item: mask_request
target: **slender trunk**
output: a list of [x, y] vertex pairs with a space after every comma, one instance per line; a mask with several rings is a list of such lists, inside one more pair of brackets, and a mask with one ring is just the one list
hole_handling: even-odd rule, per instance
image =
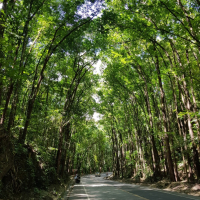
[[[199, 142], [199, 146], [198, 149], [200, 149], [200, 131], [199, 118], [198, 120], [197, 115], [196, 113], [198, 112], [197, 107], [197, 105], [194, 91], [193, 86], [193, 81], [191, 73], [191, 69], [190, 71], [190, 77], [191, 87], [190, 85], [192, 95], [193, 107], [193, 112], [195, 113], [195, 117], [197, 130], [197, 134]], [[191, 65], [190, 62], [189, 58], [189, 54], [188, 50], [186, 50], [186, 54], [187, 62], [190, 68], [191, 68], [190, 65]]]
[[[189, 154], [187, 150], [187, 139], [186, 135], [188, 131], [187, 120], [185, 115], [184, 118], [183, 122], [179, 118], [181, 128], [184, 138], [184, 147], [187, 160], [188, 160], [189, 174], [190, 180], [193, 176], [193, 175], [191, 167], [191, 162]], [[176, 57], [177, 57], [179, 64], [183, 71], [184, 71], [183, 68], [180, 57], [177, 50], [176, 50], [174, 45], [172, 41], [170, 41], [170, 43], [172, 50], [173, 54], [174, 62], [177, 68], [178, 66], [176, 61]], [[182, 100], [183, 103], [186, 108], [185, 101], [182, 90], [183, 90], [181, 86], [179, 82], [180, 82], [184, 81], [186, 83], [184, 80], [184, 77], [180, 78], [179, 79], [176, 75], [175, 78], [178, 84], [179, 92], [179, 99]], [[183, 111], [186, 110], [183, 107], [181, 101], [180, 103], [182, 112]], [[187, 97], [187, 91], [185, 91]], [[176, 52], [176, 56], [175, 54]], [[187, 174], [187, 171], [186, 172]]]
[[[193, 174], [192, 170], [191, 163], [190, 155], [189, 155], [187, 143], [188, 143], [187, 134], [188, 133], [187, 118], [185, 115], [183, 120], [180, 120], [180, 123], [183, 135], [184, 141], [184, 146], [185, 154], [187, 159], [189, 171], [189, 176], [190, 180], [193, 179]], [[180, 85], [178, 82], [179, 92], [179, 97], [180, 95], [179, 99], [181, 99], [182, 94], [182, 90]], [[184, 110], [183, 106], [182, 105], [181, 103], [181, 109]]]
[[65, 148], [62, 150], [63, 154], [62, 152], [62, 157], [60, 162], [61, 166], [60, 175], [62, 177], [64, 177], [65, 166], [66, 158], [66, 149]]
[[144, 141], [142, 138], [140, 141], [140, 152], [141, 166], [141, 170], [142, 168], [141, 173], [141, 178], [145, 177], [145, 172], [144, 174], [145, 170], [145, 164], [144, 153], [144, 149], [142, 145], [143, 143], [144, 145]]
[[115, 144], [113, 130], [112, 133], [111, 137], [112, 141], [112, 155], [113, 163], [112, 161], [113, 165], [112, 168], [114, 169], [112, 170], [114, 175], [116, 174], [116, 167], [115, 154]]
[[116, 152], [115, 150], [116, 162], [116, 167], [117, 177], [121, 176], [120, 175], [120, 166], [119, 157], [118, 153], [119, 155], [118, 145], [118, 141], [115, 129], [113, 127], [112, 129], [113, 134], [115, 143], [115, 148]]
[[29, 99], [28, 104], [26, 119], [23, 131], [19, 136], [19, 142], [22, 144], [24, 144], [26, 138], [27, 132], [28, 127], [30, 122], [32, 112], [34, 104], [34, 100], [36, 99]]
[[[23, 44], [23, 48], [22, 48], [20, 64], [19, 69], [22, 71], [19, 71], [19, 76], [22, 72], [24, 70], [20, 68], [22, 67], [21, 64], [22, 64], [24, 55], [28, 41], [28, 37], [27, 39], [28, 33], [28, 26], [30, 22], [33, 19], [30, 16], [33, 1], [31, 0], [28, 13], [27, 19], [24, 26], [22, 36], [23, 34], [23, 42], [20, 38], [18, 41], [18, 45], [15, 52], [15, 55], [13, 67], [14, 69], [17, 59], [17, 58], [21, 44]], [[9, 102], [10, 102], [11, 95], [13, 91], [15, 83], [11, 80], [10, 83], [11, 81], [7, 95], [6, 102], [2, 116], [0, 123], [3, 124], [6, 117], [6, 114]], [[17, 88], [19, 84], [19, 80], [17, 80]], [[16, 2], [14, 1], [10, 2], [12, 3]], [[6, 3], [8, 2], [6, 1], [5, 1]], [[0, 84], [1, 86], [1, 82]]]
[[19, 96], [18, 98], [18, 93], [16, 93], [14, 98], [13, 99], [13, 100], [10, 113], [9, 115], [9, 119], [7, 127], [7, 129], [8, 135], [10, 132], [11, 126], [12, 128], [14, 124], [14, 120], [16, 112], [18, 100]]
[[[62, 165], [64, 168], [66, 157], [66, 153], [68, 145], [67, 145], [69, 141], [70, 137], [70, 123], [69, 121], [66, 125], [65, 120], [60, 127], [59, 137], [59, 141], [57, 154], [56, 161], [56, 166], [57, 174], [59, 174], [60, 170], [61, 158], [64, 163], [64, 165]], [[63, 144], [64, 141], [64, 146]]]
[[65, 166], [67, 154], [69, 150], [70, 142], [71, 135], [70, 130], [70, 123], [68, 123], [65, 127], [64, 136], [65, 134], [65, 142], [63, 150], [64, 149], [62, 156], [62, 166], [61, 173], [61, 177], [63, 177], [64, 173]]
[[121, 169], [122, 179], [124, 175], [124, 164], [123, 160], [124, 162], [123, 153], [123, 143], [121, 131], [118, 131], [120, 140], [119, 145], [121, 157]]
[[25, 122], [24, 129], [22, 134], [20, 134], [19, 138], [19, 142], [23, 144], [25, 141], [27, 133], [27, 131], [30, 121], [33, 108], [35, 100], [39, 91], [42, 81], [44, 78], [44, 70], [46, 69], [48, 61], [49, 61], [51, 54], [50, 52], [46, 57], [44, 61], [44, 63], [42, 69], [40, 73], [40, 76], [37, 83], [37, 85], [35, 88], [35, 83], [37, 76], [38, 65], [37, 65], [35, 70], [35, 74], [32, 86], [31, 94], [28, 101], [27, 109], [27, 113]]
[[163, 162], [164, 175], [165, 177], [168, 173], [169, 175], [169, 169], [168, 168], [166, 154], [164, 153], [165, 151], [165, 147], [163, 143], [163, 139], [160, 143], [159, 141], [160, 150], [161, 154], [161, 158], [159, 158], [163, 160], [160, 161], [162, 164], [162, 161], [165, 160], [165, 162]]
[[[185, 76], [183, 73], [182, 78], [181, 76], [179, 80], [182, 84], [181, 85], [181, 95], [182, 101], [185, 107], [188, 112], [187, 113], [187, 118], [189, 134], [192, 142], [193, 157], [194, 167], [197, 177], [200, 178], [200, 169], [199, 156], [198, 154], [196, 142], [195, 143], [194, 136], [195, 138], [192, 126], [192, 121], [190, 113], [190, 111], [194, 111], [192, 109], [192, 104], [191, 104], [189, 92], [187, 88], [187, 84], [185, 80]], [[178, 52], [175, 48], [174, 46], [173, 46], [175, 51], [177, 55], [177, 58], [179, 62], [180, 67], [183, 69], [183, 68], [180, 56]], [[170, 44], [174, 45], [172, 43]], [[184, 91], [184, 95], [183, 93]]]
[[[74, 32], [78, 29], [91, 21], [93, 19], [90, 19], [86, 21], [80, 24], [79, 24], [68, 32], [67, 33], [57, 44], [53, 46], [55, 40], [57, 36], [58, 31], [62, 26], [62, 25], [57, 28], [54, 33], [53, 39], [52, 39], [47, 52], [48, 52], [45, 57], [43, 65], [41, 70], [39, 79], [38, 80], [36, 88], [35, 86], [34, 86], [36, 78], [36, 75], [35, 77], [32, 86], [32, 90], [28, 104], [26, 120], [25, 121], [24, 129], [23, 134], [20, 135], [20, 140], [19, 138], [20, 143], [24, 143], [27, 134], [27, 130], [29, 125], [32, 111], [35, 100], [41, 85], [42, 81], [44, 78], [44, 72], [47, 66], [48, 62], [51, 57], [51, 56], [53, 53], [58, 47], [60, 45]], [[44, 55], [42, 55], [39, 60], [39, 62], [37, 66], [36, 67], [36, 72], [38, 67], [43, 56]], [[36, 11], [31, 17], [30, 21], [33, 18], [36, 13]], [[83, 77], [87, 70], [86, 70], [84, 74], [79, 78], [79, 83], [80, 81], [80, 79]], [[45, 1], [46, 0], [44, 0], [43, 1], [42, 6]], [[46, 48], [44, 51], [45, 52]]]
[[62, 152], [63, 138], [63, 126], [60, 126], [59, 135], [59, 140], [57, 153], [56, 160], [56, 170], [57, 174], [59, 174], [60, 164]]
[[161, 108], [163, 116], [164, 131], [165, 133], [164, 140], [165, 142], [166, 152], [167, 159], [169, 170], [170, 179], [173, 183], [175, 180], [175, 179], [173, 163], [171, 155], [171, 153], [169, 141], [169, 137], [167, 133], [168, 131], [167, 119], [166, 112], [165, 99], [165, 95], [162, 84], [160, 69], [159, 64], [159, 60], [157, 54], [156, 56], [156, 62], [155, 60], [156, 69], [158, 77], [160, 90], [161, 96]]
[[174, 160], [174, 169], [175, 177], [176, 181], [180, 181], [180, 178], [178, 172], [177, 162], [175, 150], [174, 151], [173, 144], [174, 144], [173, 139], [171, 139], [172, 149]]
[[[174, 105], [176, 117], [178, 129], [179, 135], [182, 138], [183, 135], [182, 132], [180, 120], [178, 116], [178, 106], [176, 93], [174, 88], [175, 84], [175, 82], [171, 80], [173, 79], [169, 76], [171, 84], [171, 86], [173, 94]], [[184, 168], [186, 173], [187, 179], [188, 177], [187, 168], [186, 164], [183, 150], [183, 146], [181, 144], [181, 151], [182, 159], [184, 164]], [[176, 173], [177, 175], [178, 174], [177, 170], [177, 166], [174, 167], [176, 167], [175, 170]], [[176, 174], [176, 176], [176, 180], [180, 179], [177, 176]], [[175, 152], [174, 155], [175, 157]]]
[[14, 83], [11, 83], [8, 90], [7, 95], [6, 101], [3, 112], [0, 123], [1, 124], [3, 125], [5, 120], [8, 107], [8, 106], [12, 92], [13, 91]]
[[144, 91], [146, 99], [145, 97], [145, 99], [148, 113], [149, 117], [150, 133], [150, 137], [152, 146], [153, 158], [154, 164], [153, 162], [154, 168], [154, 172], [157, 177], [160, 176], [160, 165], [158, 153], [157, 148], [155, 142], [154, 134], [153, 129], [154, 131], [153, 122], [153, 121], [151, 109], [149, 98], [148, 90], [147, 81], [145, 77], [144, 73], [140, 65], [138, 65], [139, 70], [138, 71], [140, 75], [141, 73], [142, 78], [145, 83], [145, 89]]

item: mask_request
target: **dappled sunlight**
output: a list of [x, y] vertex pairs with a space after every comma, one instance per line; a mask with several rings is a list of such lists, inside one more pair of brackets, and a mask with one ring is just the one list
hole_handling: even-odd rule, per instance
[[88, 176], [81, 177], [81, 183], [79, 184], [75, 184], [70, 196], [69, 200], [79, 200], [83, 199], [94, 200], [112, 200], [110, 199], [117, 200], [157, 200], [155, 199], [163, 200], [167, 200], [171, 199], [176, 200], [191, 199], [189, 198], [188, 198], [183, 195], [178, 195], [175, 193], [168, 192], [161, 190], [156, 189], [154, 188], [150, 188], [147, 186], [142, 186], [134, 184], [123, 183], [111, 180], [107, 180], [103, 178], [106, 176], [102, 172], [101, 177], [94, 177], [94, 175], [86, 175]]
[[151, 188], [146, 188], [148, 187], [144, 188], [141, 187], [138, 189], [143, 190], [154, 190]]
[[87, 198], [87, 195], [85, 194], [75, 194], [72, 196], [78, 197], [82, 197], [86, 196]]
[[[200, 166], [199, 162], [200, 154], [200, 47], [200, 0], [73, 0], [0, 0], [0, 166], [0, 199], [58, 199], [62, 196], [70, 195], [70, 199], [160, 200], [169, 200], [173, 194], [172, 200], [183, 200], [169, 190], [192, 195], [200, 195]], [[17, 198], [18, 194], [23, 197]]]
[[115, 199], [124, 199], [128, 200], [129, 199], [133, 199], [133, 196], [135, 196], [134, 199], [137, 200], [141, 199], [142, 197], [133, 193], [137, 190], [141, 196], [141, 194], [147, 194], [148, 191], [153, 190], [153, 189], [146, 187], [141, 187], [137, 185], [132, 184], [120, 183], [114, 181], [102, 179], [104, 178], [104, 174], [102, 174], [102, 177], [95, 177], [92, 175], [88, 175], [82, 178], [81, 179], [81, 183], [79, 184], [74, 185], [74, 188], [72, 194], [70, 195], [70, 199], [78, 199], [76, 200], [85, 199], [94, 200]]
[[134, 187], [140, 187], [136, 185], [121, 184], [98, 184], [98, 182], [95, 184], [86, 184], [76, 185], [73, 187], [78, 187], [82, 186], [87, 187], [106, 187], [104, 186], [108, 187], [106, 186], [113, 187], [121, 187], [125, 186]]
[[[89, 184], [85, 185], [81, 185], [81, 186], [88, 187], [98, 187], [107, 186], [111, 186], [113, 185], [105, 184], [95, 184], [97, 185], [93, 184]], [[74, 186], [77, 187], [77, 185]], [[79, 186], [78, 185], [78, 187], [79, 187]]]

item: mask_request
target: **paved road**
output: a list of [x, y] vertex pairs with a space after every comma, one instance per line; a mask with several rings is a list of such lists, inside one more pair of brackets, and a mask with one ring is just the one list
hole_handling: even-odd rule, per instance
[[126, 184], [113, 181], [109, 180], [104, 180], [105, 174], [101, 174], [103, 175], [100, 177], [96, 177], [93, 175], [89, 175], [82, 177], [81, 176], [81, 181], [79, 184], [75, 184], [73, 190], [72, 190], [68, 199], [71, 200], [200, 200], [200, 197], [195, 197], [178, 193], [165, 191], [157, 189], [147, 188], [149, 187], [140, 186], [132, 184]]

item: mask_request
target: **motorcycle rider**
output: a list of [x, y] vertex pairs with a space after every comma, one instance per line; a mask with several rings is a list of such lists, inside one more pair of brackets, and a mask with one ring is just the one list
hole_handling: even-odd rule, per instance
[[77, 173], [75, 177], [75, 182], [78, 183], [80, 182], [80, 177]]

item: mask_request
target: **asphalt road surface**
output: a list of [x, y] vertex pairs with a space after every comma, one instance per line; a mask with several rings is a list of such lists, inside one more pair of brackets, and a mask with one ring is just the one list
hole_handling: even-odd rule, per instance
[[73, 189], [70, 193], [69, 196], [64, 198], [64, 199], [75, 200], [200, 200], [200, 197], [196, 197], [184, 194], [182, 194], [174, 192], [170, 192], [162, 190], [149, 188], [148, 187], [140, 186], [132, 184], [119, 183], [119, 182], [108, 180], [106, 180], [102, 179], [106, 176], [104, 172], [103, 174], [102, 172], [101, 177], [95, 177], [94, 174], [81, 177], [81, 181], [79, 184], [75, 184]]

